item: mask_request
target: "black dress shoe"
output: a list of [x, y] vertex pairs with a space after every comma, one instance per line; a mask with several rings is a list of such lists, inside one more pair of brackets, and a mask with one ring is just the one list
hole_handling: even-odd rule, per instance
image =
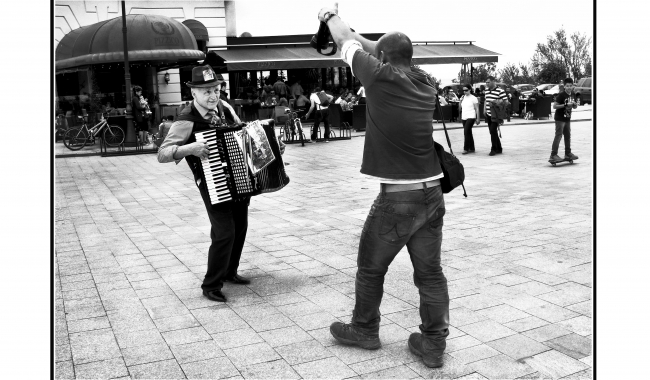
[[249, 284], [252, 282], [250, 280], [236, 274], [232, 277], [230, 278], [224, 279], [224, 282], [230, 282], [234, 284], [245, 285]]
[[225, 296], [221, 291], [222, 290], [215, 290], [209, 291], [203, 290], [203, 295], [209, 299], [213, 301], [220, 302], [227, 302], [227, 300]]
[[492, 151], [489, 153], [489, 156], [493, 156], [497, 154], [496, 152]]

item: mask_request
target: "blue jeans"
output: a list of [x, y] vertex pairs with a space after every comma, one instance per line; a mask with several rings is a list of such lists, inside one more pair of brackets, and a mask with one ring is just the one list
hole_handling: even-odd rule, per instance
[[355, 285], [356, 301], [351, 324], [362, 329], [368, 334], [377, 335], [379, 330], [380, 314], [379, 309], [383, 294], [384, 277], [390, 264], [401, 249], [406, 245], [414, 268], [414, 282], [420, 292], [420, 314], [422, 322], [420, 329], [424, 337], [432, 342], [434, 346], [442, 350], [446, 347], [445, 339], [449, 333], [449, 298], [447, 284], [441, 265], [441, 252], [443, 217], [445, 213], [444, 200], [440, 185], [426, 189], [387, 193], [382, 191], [374, 201], [362, 231], [358, 254], [358, 268]]
[[556, 128], [555, 129], [555, 135], [554, 140], [552, 146], [552, 150], [551, 155], [558, 155], [559, 145], [562, 138], [564, 135], [565, 155], [571, 154], [571, 134], [570, 121], [555, 121]]

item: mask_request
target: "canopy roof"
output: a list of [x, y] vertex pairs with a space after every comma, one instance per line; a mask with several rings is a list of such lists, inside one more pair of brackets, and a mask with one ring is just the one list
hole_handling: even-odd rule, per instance
[[209, 37], [207, 29], [201, 22], [193, 19], [189, 19], [181, 22], [191, 30], [196, 40], [208, 41]]
[[[206, 57], [203, 52], [197, 49], [196, 40], [191, 30], [180, 22], [168, 17], [157, 15], [142, 15], [126, 15], [127, 35], [127, 44], [129, 53], [129, 61], [149, 61], [153, 64], [166, 63], [173, 63], [202, 60]], [[55, 66], [57, 71], [92, 64], [119, 62], [124, 61], [123, 46], [122, 17], [119, 17], [76, 29], [65, 35], [58, 45], [55, 54], [56, 61]]]
[[[324, 56], [320, 54], [307, 43], [299, 43], [281, 44], [237, 46], [229, 46], [227, 50], [215, 50], [214, 52], [224, 60], [229, 71], [311, 68], [345, 67], [349, 66], [340, 58], [340, 53], [330, 56]], [[428, 42], [424, 43], [414, 43], [413, 63], [418, 64], [478, 63], [493, 62], [498, 62], [498, 54], [480, 47], [470, 42], [457, 43], [451, 42]]]

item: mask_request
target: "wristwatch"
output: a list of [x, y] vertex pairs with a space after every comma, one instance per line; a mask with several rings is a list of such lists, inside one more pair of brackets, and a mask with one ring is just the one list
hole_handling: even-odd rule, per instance
[[338, 15], [335, 13], [326, 12], [324, 16], [323, 17], [323, 22], [327, 24], [328, 22], [332, 17]]

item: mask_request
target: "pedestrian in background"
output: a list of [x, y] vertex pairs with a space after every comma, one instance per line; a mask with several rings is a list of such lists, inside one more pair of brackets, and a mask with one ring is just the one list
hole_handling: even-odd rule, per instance
[[555, 161], [562, 161], [558, 154], [560, 139], [564, 136], [565, 153], [564, 160], [576, 160], [579, 158], [572, 153], [570, 144], [571, 140], [571, 130], [570, 125], [572, 110], [578, 107], [572, 92], [573, 88], [573, 80], [570, 78], [565, 78], [563, 82], [564, 91], [558, 94], [553, 105], [553, 109], [555, 109], [555, 114], [554, 118], [556, 127], [555, 130], [555, 137], [552, 146], [552, 150], [550, 160]]
[[463, 94], [460, 99], [459, 109], [464, 131], [464, 150], [462, 154], [466, 154], [475, 152], [475, 147], [472, 129], [474, 124], [479, 125], [480, 121], [479, 114], [479, 104], [478, 100], [471, 92], [471, 86], [468, 84], [464, 84], [462, 88]]
[[503, 151], [500, 139], [498, 134], [499, 122], [498, 116], [495, 111], [492, 115], [492, 103], [498, 101], [507, 102], [507, 96], [504, 90], [500, 88], [496, 85], [496, 80], [493, 76], [489, 76], [485, 82], [488, 87], [485, 91], [485, 97], [484, 112], [488, 126], [491, 139], [491, 148], [489, 156], [493, 156], [497, 154], [501, 154]]
[[[325, 142], [329, 142], [330, 125], [329, 124], [329, 103], [333, 100], [333, 96], [328, 94], [319, 87], [317, 86], [314, 90], [309, 99], [311, 103], [310, 107], [304, 119], [308, 119], [312, 111], [316, 108], [315, 115], [315, 119], [311, 135], [310, 143], [316, 143], [318, 130], [321, 121], [323, 121], [325, 128], [325, 134], [324, 136]], [[327, 98], [327, 102], [322, 101]]]

